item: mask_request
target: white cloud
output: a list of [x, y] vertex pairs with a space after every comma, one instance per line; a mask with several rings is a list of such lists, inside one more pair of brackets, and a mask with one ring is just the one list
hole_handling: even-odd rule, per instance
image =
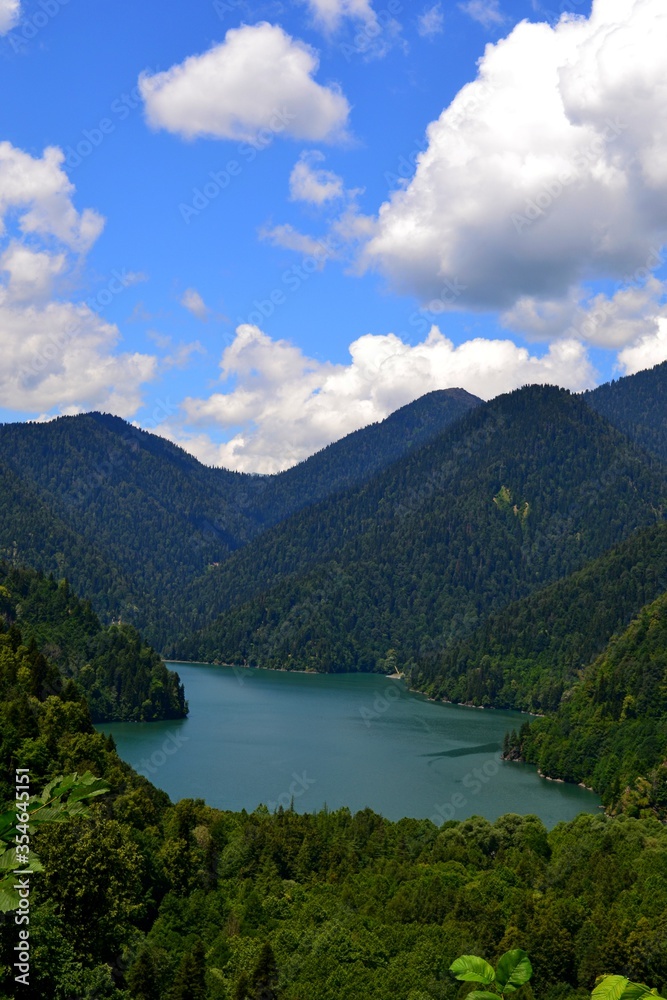
[[101, 234], [105, 220], [91, 209], [79, 214], [70, 200], [75, 188], [62, 168], [64, 157], [63, 151], [55, 147], [46, 148], [41, 159], [34, 158], [5, 140], [0, 145], [0, 237], [4, 235], [8, 213], [16, 213], [19, 229], [25, 234], [55, 237], [73, 251], [86, 252]]
[[[203, 399], [191, 398], [184, 401], [181, 423], [172, 423], [163, 431], [209, 464], [218, 464], [244, 471], [273, 472], [289, 467], [345, 434], [384, 418], [399, 407], [432, 390], [458, 386], [486, 398], [530, 382], [549, 382], [580, 390], [594, 384], [594, 374], [582, 344], [571, 340], [553, 344], [541, 358], [507, 340], [474, 339], [457, 347], [434, 326], [424, 341], [411, 346], [392, 333], [385, 336], [364, 335], [350, 345], [350, 363], [346, 365], [318, 361], [304, 355], [299, 348], [284, 340], [274, 341], [254, 325], [241, 325], [234, 340], [221, 357], [222, 380], [234, 378], [234, 388]], [[213, 442], [206, 431], [212, 429], [236, 432], [230, 441], [221, 445]]]
[[524, 296], [548, 301], [568, 295], [580, 282], [603, 277], [616, 279], [633, 270], [667, 239], [667, 76], [664, 72], [664, 54], [667, 43], [667, 9], [662, 0], [595, 0], [590, 19], [566, 17], [555, 26], [520, 22], [506, 39], [486, 47], [476, 81], [464, 87], [428, 131], [428, 149], [419, 156], [415, 177], [380, 208], [377, 234], [369, 241], [362, 263], [380, 269], [398, 291], [417, 294], [424, 303], [439, 297], [455, 308], [510, 308]]
[[32, 250], [14, 239], [0, 255], [0, 275], [4, 272], [8, 277], [5, 286], [0, 285], [0, 302], [18, 303], [23, 302], [42, 302], [48, 299], [52, 293], [55, 281], [66, 270], [66, 253], [53, 254]]
[[320, 241], [295, 229], [291, 224], [282, 224], [274, 227], [261, 229], [259, 234], [261, 239], [270, 242], [272, 245], [291, 250], [303, 255], [324, 259], [331, 256], [331, 247], [324, 241]]
[[326, 159], [319, 150], [303, 151], [290, 176], [290, 196], [292, 200], [303, 201], [317, 205], [321, 205], [327, 202], [342, 197], [344, 190], [342, 178], [331, 171], [318, 167]]
[[20, 17], [20, 0], [0, 0], [0, 35], [3, 35], [10, 31], [18, 22]]
[[667, 360], [667, 317], [658, 317], [654, 330], [640, 338], [635, 344], [622, 350], [617, 357], [623, 375], [630, 375], [646, 368], [650, 368]]
[[210, 311], [206, 305], [200, 293], [195, 288], [187, 288], [180, 300], [181, 305], [197, 318], [203, 321], [208, 319]]
[[119, 329], [103, 320], [86, 306], [69, 303], [52, 302], [42, 305], [15, 306], [0, 303], [0, 402], [2, 406], [26, 413], [41, 413], [55, 409], [60, 413], [81, 412], [90, 409], [103, 409], [125, 417], [132, 415], [141, 404], [141, 390], [144, 383], [154, 378], [157, 372], [157, 358], [137, 353], [113, 354], [120, 339]]
[[444, 28], [444, 17], [441, 3], [437, 3], [431, 7], [428, 8], [419, 16], [417, 24], [419, 34], [423, 37], [432, 37], [443, 32]]
[[333, 32], [337, 30], [343, 20], [347, 18], [360, 21], [367, 25], [375, 26], [378, 22], [370, 0], [305, 0], [309, 7], [317, 23], [328, 32]]
[[459, 4], [459, 8], [473, 19], [486, 28], [491, 28], [505, 23], [506, 19], [500, 9], [499, 0], [468, 0], [466, 2]]
[[[35, 158], [6, 142], [0, 143], [0, 405], [32, 415], [53, 410], [64, 414], [97, 407], [129, 417], [141, 403], [141, 388], [157, 373], [157, 357], [135, 353], [116, 353], [121, 338], [118, 329], [105, 321], [87, 305], [57, 300], [58, 292], [75, 279], [83, 256], [103, 229], [103, 218], [89, 210], [79, 213], [71, 200], [75, 189], [62, 169], [63, 153], [57, 148], [46, 148], [42, 158]], [[125, 272], [115, 274], [113, 281], [121, 291], [144, 276]]]
[[600, 293], [580, 299], [575, 296], [548, 302], [540, 302], [534, 299], [524, 298], [502, 316], [503, 325], [512, 330], [536, 339], [550, 339], [554, 337], [578, 338], [600, 347], [615, 349], [631, 345], [639, 340], [656, 325], [658, 316], [664, 311], [667, 294], [667, 283], [650, 276], [644, 283], [624, 286], [610, 296]]
[[224, 41], [202, 55], [192, 56], [165, 72], [141, 75], [139, 85], [145, 103], [147, 119], [153, 128], [162, 128], [190, 139], [201, 136], [252, 141], [263, 130], [307, 140], [329, 140], [342, 137], [350, 110], [347, 100], [336, 85], [324, 86], [313, 80], [320, 63], [315, 50], [284, 32], [281, 27], [265, 23], [228, 30]]

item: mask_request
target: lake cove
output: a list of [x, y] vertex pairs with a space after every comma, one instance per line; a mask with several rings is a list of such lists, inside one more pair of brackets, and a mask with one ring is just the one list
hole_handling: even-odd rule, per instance
[[174, 798], [202, 798], [215, 807], [237, 811], [265, 804], [272, 811], [280, 806], [306, 812], [348, 806], [353, 812], [368, 807], [394, 821], [404, 817], [430, 818], [436, 823], [480, 815], [492, 820], [508, 812], [537, 814], [549, 828], [582, 812], [598, 812], [599, 798], [581, 787], [541, 779], [533, 767], [499, 760], [504, 733], [520, 726], [526, 717], [515, 713], [437, 704], [407, 690], [405, 683], [378, 675], [323, 675], [170, 663], [184, 681], [190, 712], [188, 720], [162, 723], [106, 723], [96, 728], [114, 735], [120, 756]]

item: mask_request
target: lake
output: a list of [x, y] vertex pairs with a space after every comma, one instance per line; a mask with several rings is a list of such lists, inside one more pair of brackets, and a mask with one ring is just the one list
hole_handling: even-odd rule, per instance
[[597, 812], [600, 799], [582, 788], [540, 778], [533, 767], [499, 760], [504, 733], [520, 726], [526, 717], [512, 712], [481, 710], [434, 703], [407, 690], [405, 683], [378, 675], [319, 675], [172, 663], [184, 682], [191, 713], [187, 720], [160, 723], [108, 723], [97, 728], [114, 735], [120, 756], [174, 798], [202, 798], [215, 807], [236, 811], [266, 804], [270, 810], [293, 803], [299, 813], [348, 806], [353, 812], [368, 807], [388, 818], [431, 818], [436, 824], [477, 814], [492, 820], [506, 812], [536, 813], [549, 828], [582, 812]]

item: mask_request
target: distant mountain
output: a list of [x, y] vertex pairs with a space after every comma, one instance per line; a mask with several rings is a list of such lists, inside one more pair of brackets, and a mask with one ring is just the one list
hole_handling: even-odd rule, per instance
[[667, 590], [667, 521], [639, 531], [577, 572], [490, 616], [474, 634], [440, 653], [420, 659], [411, 673], [411, 684], [436, 699], [541, 713], [556, 710], [564, 694], [578, 681], [582, 670], [601, 654], [615, 633], [626, 628], [643, 607]]
[[614, 639], [563, 700], [555, 715], [527, 725], [509, 741], [508, 755], [519, 754], [523, 759], [537, 764], [545, 775], [588, 784], [599, 791], [606, 805], [637, 816], [656, 815], [664, 821], [667, 817], [667, 597], [667, 592], [644, 608], [624, 632]]
[[170, 648], [181, 656], [338, 671], [384, 669], [407, 664], [430, 650], [441, 649], [473, 631], [493, 611], [579, 569], [636, 529], [661, 520], [667, 483], [665, 469], [594, 412], [581, 398], [554, 388], [532, 386], [477, 407], [432, 442], [407, 455], [357, 489], [304, 510], [271, 529], [209, 573], [192, 592], [194, 610], [205, 624], [220, 607], [224, 614], [194, 637], [184, 635]]
[[89, 594], [102, 614], [109, 616], [133, 603], [135, 596], [134, 581], [123, 574], [107, 557], [94, 538], [90, 539], [77, 530], [76, 519], [61, 517], [48, 497], [44, 497], [33, 482], [22, 478], [0, 460], [0, 559], [15, 565], [34, 565], [54, 573], [59, 577], [67, 575], [76, 591]]
[[4, 470], [0, 470], [0, 554], [16, 564], [25, 564], [69, 578], [76, 591], [90, 596], [99, 612], [107, 617], [120, 615], [141, 627], [158, 646], [179, 628], [185, 593], [195, 579], [275, 523], [299, 509], [364, 482], [392, 462], [431, 439], [481, 401], [460, 389], [432, 393], [396, 412], [386, 420], [347, 436], [293, 469], [274, 477], [253, 476], [205, 467], [184, 450], [159, 437], [140, 430], [118, 418], [97, 413], [62, 418], [46, 423], [0, 425], [0, 449]]
[[435, 439], [448, 427], [483, 402], [463, 389], [448, 389], [431, 392], [396, 411], [384, 420], [352, 433], [322, 450], [296, 466], [276, 476], [264, 477], [256, 485], [256, 493], [263, 499], [262, 514], [265, 525], [277, 523], [300, 509], [364, 483], [395, 461]]
[[599, 413], [648, 451], [667, 463], [667, 361], [652, 368], [604, 385], [584, 394], [586, 401]]

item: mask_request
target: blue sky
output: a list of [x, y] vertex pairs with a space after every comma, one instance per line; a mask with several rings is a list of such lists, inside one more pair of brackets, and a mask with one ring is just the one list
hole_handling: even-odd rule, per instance
[[[544, 6], [528, 0], [409, 4], [395, 0], [309, 0], [294, 3], [98, 1], [0, 0], [0, 149], [0, 330], [5, 357], [0, 375], [1, 419], [31, 419], [94, 409], [110, 410], [178, 441], [205, 460], [251, 471], [275, 471], [432, 388], [460, 385], [487, 398], [526, 381], [556, 381], [577, 390], [667, 358], [664, 293], [665, 191], [664, 14], [656, 0], [603, 0], [592, 17], [590, 3]], [[47, 146], [63, 150], [62, 159], [43, 159]], [[639, 68], [631, 53], [648, 46]], [[629, 56], [616, 57], [618, 36]]]

